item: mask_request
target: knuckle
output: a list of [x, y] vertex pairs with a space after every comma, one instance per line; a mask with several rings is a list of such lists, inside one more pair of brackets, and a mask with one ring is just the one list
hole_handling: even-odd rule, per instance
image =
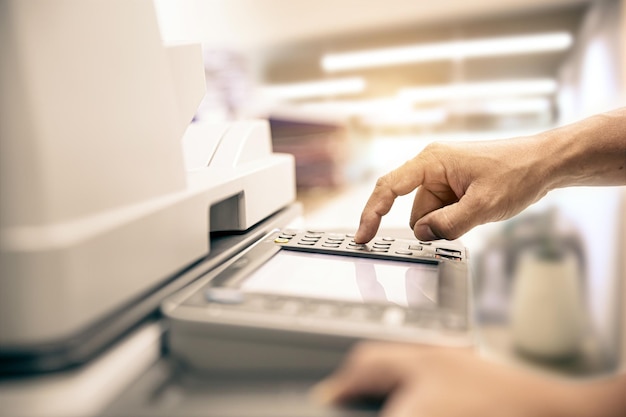
[[440, 149], [443, 145], [442, 143], [438, 142], [431, 142], [425, 147], [423, 152], [426, 153], [430, 153], [435, 152]]
[[437, 178], [444, 178], [451, 160], [450, 156], [452, 151], [451, 146], [443, 143], [433, 142], [426, 146], [416, 159], [421, 165], [427, 167], [429, 176]]
[[450, 145], [440, 142], [431, 142], [426, 146], [422, 152], [422, 156], [430, 156], [439, 157], [440, 155], [448, 153]]
[[387, 174], [380, 177], [376, 180], [375, 187], [378, 188], [385, 188], [387, 187], [389, 182], [388, 178], [388, 174]]
[[399, 181], [403, 177], [399, 177], [395, 171], [392, 171], [378, 178], [375, 185], [374, 194], [380, 199], [394, 198], [398, 196], [397, 186]]

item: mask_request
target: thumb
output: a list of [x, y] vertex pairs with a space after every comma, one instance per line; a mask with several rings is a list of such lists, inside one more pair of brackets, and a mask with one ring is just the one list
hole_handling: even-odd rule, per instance
[[433, 211], [423, 217], [417, 221], [413, 229], [415, 235], [418, 239], [427, 241], [430, 240], [442, 239], [453, 240], [458, 238], [474, 227], [485, 222], [486, 211], [478, 201], [470, 195], [466, 194], [458, 202]]

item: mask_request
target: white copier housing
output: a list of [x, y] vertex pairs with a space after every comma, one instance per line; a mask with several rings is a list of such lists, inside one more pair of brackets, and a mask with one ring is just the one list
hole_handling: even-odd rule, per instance
[[244, 230], [291, 203], [295, 197], [294, 165], [293, 156], [273, 153], [267, 121], [239, 122], [221, 125], [199, 122], [190, 124], [205, 90], [201, 50], [198, 45], [163, 46], [151, 0], [43, 1], [3, 0], [0, 4], [1, 83], [0, 120], [0, 349], [19, 350], [62, 343], [112, 313], [134, 302], [177, 271], [209, 253], [209, 231]]

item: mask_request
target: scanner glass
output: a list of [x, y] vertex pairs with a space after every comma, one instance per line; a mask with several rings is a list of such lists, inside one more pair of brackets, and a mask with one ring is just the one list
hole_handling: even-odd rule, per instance
[[287, 251], [281, 251], [250, 275], [239, 287], [245, 292], [249, 292], [353, 302], [381, 304], [394, 304], [405, 307], [418, 308], [436, 308], [438, 303], [438, 275], [437, 266], [412, 262], [403, 262]]

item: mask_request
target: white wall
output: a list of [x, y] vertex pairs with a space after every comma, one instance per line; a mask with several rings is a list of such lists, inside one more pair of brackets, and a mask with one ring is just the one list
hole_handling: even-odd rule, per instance
[[589, 9], [584, 18], [579, 32], [576, 36], [576, 43], [569, 58], [562, 67], [559, 76], [561, 91], [558, 98], [559, 102], [560, 122], [565, 123], [617, 107], [624, 104], [624, 93], [626, 86], [626, 78], [624, 74], [624, 46], [623, 41], [624, 21], [623, 0], [598, 0], [590, 3]]
[[[625, 0], [600, 0], [591, 3], [578, 32], [575, 47], [560, 71], [561, 92], [558, 98], [560, 115], [559, 122], [565, 124], [604, 111], [625, 105], [626, 91], [626, 19]], [[620, 335], [626, 332], [620, 320], [623, 301], [620, 295], [620, 282], [624, 275], [622, 259], [624, 254], [626, 239], [624, 227], [624, 208], [626, 197], [625, 187], [613, 188], [562, 189], [551, 198], [572, 217], [584, 237], [589, 262], [588, 266], [589, 290], [593, 321], [609, 347], [614, 348], [619, 344]]]

